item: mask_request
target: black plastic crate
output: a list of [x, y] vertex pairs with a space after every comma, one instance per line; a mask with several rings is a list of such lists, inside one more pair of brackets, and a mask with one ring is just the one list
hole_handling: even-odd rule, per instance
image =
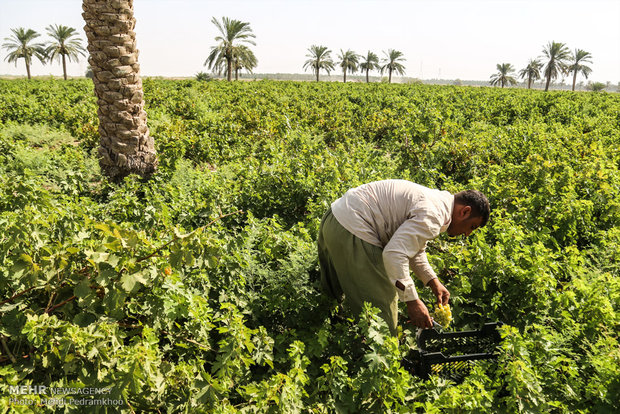
[[435, 375], [461, 383], [464, 378], [480, 360], [496, 359], [496, 348], [501, 338], [497, 328], [503, 324], [499, 322], [485, 324], [481, 329], [475, 330], [451, 332], [439, 332], [434, 329], [420, 330], [417, 340], [417, 350], [413, 350], [408, 357], [403, 360], [403, 366], [413, 374], [427, 380], [430, 375]]

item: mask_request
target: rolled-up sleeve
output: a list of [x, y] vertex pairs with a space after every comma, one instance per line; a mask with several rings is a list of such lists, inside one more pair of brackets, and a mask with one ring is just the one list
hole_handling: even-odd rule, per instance
[[391, 282], [395, 285], [399, 280], [406, 289], [403, 290], [396, 288], [400, 300], [404, 302], [419, 299], [414, 283], [409, 274], [410, 262], [414, 265], [410, 266], [419, 278], [426, 284], [435, 274], [428, 263], [425, 252], [426, 242], [438, 236], [440, 231], [440, 224], [431, 217], [422, 214], [407, 220], [398, 228], [384, 248], [383, 253], [383, 259], [386, 272]]
[[423, 283], [426, 286], [430, 280], [437, 278], [437, 276], [435, 272], [430, 265], [427, 258], [425, 250], [426, 243], [422, 250], [411, 258], [409, 260], [409, 265], [411, 269], [414, 273]]

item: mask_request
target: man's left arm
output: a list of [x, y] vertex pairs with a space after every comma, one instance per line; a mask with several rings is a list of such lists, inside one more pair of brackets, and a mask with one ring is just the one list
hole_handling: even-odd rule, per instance
[[430, 265], [427, 258], [425, 248], [426, 250], [426, 244], [425, 242], [423, 249], [420, 251], [409, 260], [410, 267], [418, 279], [422, 281], [424, 285], [430, 287], [437, 299], [438, 303], [446, 305], [448, 302], [450, 295], [449, 291], [445, 287], [439, 280], [435, 272]]

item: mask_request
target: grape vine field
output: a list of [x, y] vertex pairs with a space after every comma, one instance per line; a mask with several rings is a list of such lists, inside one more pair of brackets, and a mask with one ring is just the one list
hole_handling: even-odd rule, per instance
[[[158, 150], [159, 170], [148, 182], [132, 176], [112, 185], [99, 172], [96, 98], [90, 80], [0, 80], [0, 412], [86, 412], [81, 404], [49, 405], [41, 393], [13, 394], [17, 387], [34, 386], [107, 389], [106, 397], [121, 402], [118, 406], [92, 405], [87, 412], [240, 413], [620, 413], [620, 95], [407, 84], [371, 84], [268, 81], [238, 82], [144, 79], [144, 87], [149, 126]], [[411, 375], [400, 363], [415, 342], [415, 329], [407, 324], [403, 308], [400, 335], [394, 338], [371, 306], [357, 320], [319, 291], [316, 241], [319, 222], [328, 205], [351, 187], [384, 178], [400, 178], [454, 192], [473, 187], [488, 195], [493, 210], [488, 225], [467, 239], [451, 240], [443, 235], [428, 245], [429, 260], [451, 294], [452, 329], [469, 329], [494, 321], [504, 322], [496, 363], [479, 363], [461, 384], [433, 376], [427, 381]], [[422, 298], [431, 311], [435, 306], [431, 292], [418, 285]]]

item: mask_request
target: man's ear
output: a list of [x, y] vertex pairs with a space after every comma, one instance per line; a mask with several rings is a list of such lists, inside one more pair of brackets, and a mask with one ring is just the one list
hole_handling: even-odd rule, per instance
[[466, 219], [470, 217], [472, 211], [471, 206], [466, 205], [462, 207], [461, 212], [461, 217], [464, 219]]

